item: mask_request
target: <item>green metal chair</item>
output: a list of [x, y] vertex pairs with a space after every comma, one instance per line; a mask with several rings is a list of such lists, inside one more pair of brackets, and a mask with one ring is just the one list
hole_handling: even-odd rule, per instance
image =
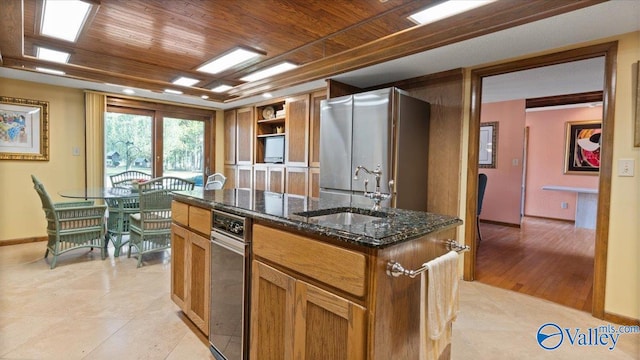
[[106, 205], [94, 205], [94, 201], [88, 201], [53, 203], [44, 186], [35, 176], [31, 175], [34, 187], [41, 200], [47, 223], [48, 242], [44, 258], [48, 257], [49, 251], [54, 256], [50, 266], [51, 269], [55, 268], [58, 256], [68, 251], [85, 247], [93, 249], [94, 247], [101, 249], [101, 257], [103, 261], [106, 256], [105, 247], [105, 219]]
[[150, 174], [134, 170], [128, 170], [117, 174], [111, 175], [110, 178], [113, 187], [125, 187], [131, 186], [133, 180], [149, 180], [152, 178]]
[[142, 192], [154, 189], [177, 190], [193, 190], [195, 186], [195, 182], [185, 179], [176, 177], [168, 176], [164, 176], [149, 180], [149, 181], [138, 184], [139, 191]]
[[142, 266], [142, 258], [143, 254], [165, 250], [170, 248], [171, 244], [171, 210], [172, 194], [170, 190], [166, 189], [156, 189], [146, 190], [140, 189], [139, 195], [140, 205], [139, 213], [130, 215], [130, 241], [128, 253], [128, 257], [131, 257], [132, 248], [135, 247], [138, 251], [138, 262], [137, 267]]
[[[106, 198], [105, 201], [108, 206], [107, 235], [108, 239], [114, 244], [114, 256], [119, 256], [122, 247], [129, 242], [128, 236], [130, 232], [130, 215], [140, 212], [138, 193], [131, 197], [111, 198]], [[108, 244], [108, 242], [105, 242], [105, 249]]]
[[[109, 215], [107, 225], [107, 233], [108, 237], [112, 242], [114, 246], [114, 256], [120, 256], [120, 250], [129, 240], [123, 241], [123, 237], [129, 235], [129, 215], [139, 212], [139, 201], [137, 196], [129, 198], [112, 198], [104, 199], [109, 209]], [[151, 180], [151, 175], [146, 173], [134, 170], [128, 170], [117, 174], [111, 175], [110, 179], [113, 187], [131, 187], [135, 180]], [[108, 245], [105, 242], [105, 247]]]

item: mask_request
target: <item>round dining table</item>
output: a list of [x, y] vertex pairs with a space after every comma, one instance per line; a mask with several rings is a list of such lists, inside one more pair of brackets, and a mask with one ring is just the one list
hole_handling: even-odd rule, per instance
[[110, 239], [114, 247], [114, 256], [119, 256], [121, 249], [129, 240], [123, 242], [123, 236], [128, 236], [129, 232], [129, 215], [139, 212], [139, 193], [128, 187], [95, 187], [93, 188], [82, 188], [62, 190], [57, 193], [62, 197], [79, 199], [92, 200], [103, 199], [108, 207], [108, 211], [107, 230], [105, 236], [105, 249]]
[[115, 199], [122, 198], [137, 197], [138, 193], [127, 187], [96, 187], [94, 188], [82, 188], [61, 190], [58, 193], [61, 197], [81, 199]]

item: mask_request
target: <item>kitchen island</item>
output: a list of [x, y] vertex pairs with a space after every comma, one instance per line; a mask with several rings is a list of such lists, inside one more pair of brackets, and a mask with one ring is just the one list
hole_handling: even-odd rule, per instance
[[[172, 249], [172, 297], [204, 333], [208, 333], [210, 309], [206, 306], [211, 296], [209, 270], [210, 264], [204, 244], [206, 212], [219, 211], [248, 218], [247, 238], [250, 242], [247, 264], [247, 309], [251, 316], [246, 319], [244, 353], [260, 359], [281, 358], [381, 359], [399, 358], [417, 359], [420, 346], [420, 279], [406, 276], [394, 277], [386, 274], [389, 262], [398, 262], [407, 269], [418, 269], [426, 262], [448, 251], [447, 242], [439, 234], [462, 224], [460, 219], [450, 216], [388, 208], [375, 212], [368, 209], [354, 208], [348, 203], [340, 203], [284, 194], [235, 189], [212, 191], [179, 191], [174, 198], [174, 229]], [[446, 359], [451, 355], [449, 346], [440, 357]], [[202, 264], [192, 264], [198, 258]]]

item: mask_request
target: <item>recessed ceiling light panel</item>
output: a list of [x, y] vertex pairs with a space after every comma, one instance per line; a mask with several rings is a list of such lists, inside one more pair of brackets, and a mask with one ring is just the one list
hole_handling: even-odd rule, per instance
[[274, 66], [255, 72], [244, 77], [239, 80], [250, 82], [259, 80], [275, 75], [297, 68], [297, 65], [289, 62], [284, 62]]
[[211, 90], [217, 93], [222, 93], [227, 91], [233, 88], [232, 86], [223, 84], [213, 88]]
[[196, 70], [212, 74], [216, 74], [235, 66], [245, 62], [260, 55], [259, 53], [241, 48], [238, 48], [220, 57], [214, 59], [206, 63], [202, 66]]
[[199, 82], [201, 80], [185, 77], [179, 77], [179, 78], [173, 81], [172, 83], [177, 85], [186, 86], [192, 86]]
[[61, 63], [67, 63], [70, 57], [70, 53], [63, 52], [37, 46], [36, 49], [36, 57], [40, 59]]
[[58, 70], [51, 69], [47, 68], [40, 67], [36, 67], [36, 70], [42, 72], [48, 73], [56, 75], [65, 75], [65, 72]]
[[409, 16], [410, 20], [420, 25], [431, 23], [471, 10], [493, 2], [497, 0], [449, 0], [421, 11]]
[[41, 34], [44, 35], [68, 41], [75, 42], [91, 8], [91, 5], [85, 2], [77, 0], [44, 0], [41, 30]]

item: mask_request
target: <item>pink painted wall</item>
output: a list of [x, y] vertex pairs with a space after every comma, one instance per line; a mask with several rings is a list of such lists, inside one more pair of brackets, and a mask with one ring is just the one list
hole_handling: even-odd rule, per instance
[[[564, 174], [565, 133], [566, 123], [570, 121], [600, 120], [602, 116], [602, 107], [589, 107], [527, 112], [525, 124], [529, 127], [529, 143], [527, 173], [525, 196], [525, 215], [571, 220], [575, 220], [576, 194], [562, 191], [541, 190], [542, 186], [549, 185], [594, 188], [598, 188], [598, 176], [588, 175], [572, 175]], [[561, 209], [561, 202], [568, 202], [568, 209]]]
[[497, 165], [495, 169], [480, 168], [478, 172], [487, 174], [488, 180], [480, 219], [520, 225], [521, 186], [522, 182], [522, 164], [524, 144], [525, 109], [525, 100], [515, 100], [502, 102], [482, 104], [481, 115], [481, 122], [499, 122], [498, 129]]

